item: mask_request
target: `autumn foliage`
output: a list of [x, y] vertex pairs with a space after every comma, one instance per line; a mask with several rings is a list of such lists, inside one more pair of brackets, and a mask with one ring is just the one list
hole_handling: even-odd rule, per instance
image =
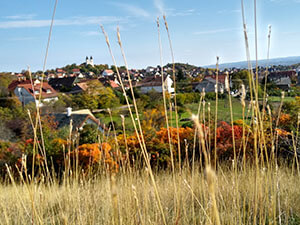
[[92, 166], [97, 165], [103, 165], [108, 168], [113, 170], [117, 170], [119, 166], [118, 165], [113, 158], [111, 152], [112, 148], [111, 148], [110, 144], [106, 143], [98, 144], [99, 143], [95, 143], [93, 144], [84, 144], [80, 146], [75, 150], [71, 152], [71, 156], [74, 161], [77, 157], [77, 159], [82, 168], [86, 169]]

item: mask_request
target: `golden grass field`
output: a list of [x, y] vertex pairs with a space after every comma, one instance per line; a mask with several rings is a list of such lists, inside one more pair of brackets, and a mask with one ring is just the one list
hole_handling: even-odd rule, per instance
[[[300, 210], [300, 183], [299, 174], [291, 171], [288, 167], [270, 168], [260, 168], [257, 172], [255, 167], [247, 167], [245, 171], [241, 170], [235, 173], [231, 166], [221, 166], [215, 176], [211, 174], [206, 175], [213, 177], [207, 178], [201, 166], [196, 165], [194, 170], [186, 168], [175, 172], [176, 187], [174, 186], [172, 173], [165, 170], [154, 174], [165, 219], [167, 224], [217, 224], [216, 217], [214, 213], [210, 185], [207, 179], [212, 179], [219, 217], [222, 224], [300, 224], [299, 214]], [[64, 184], [51, 183], [41, 183], [8, 185], [2, 184], [0, 188], [0, 224], [163, 224], [162, 215], [158, 207], [154, 189], [148, 171], [144, 169], [130, 173], [120, 173], [111, 177], [107, 174], [98, 174], [92, 179], [79, 178], [77, 182], [73, 180], [66, 180]]]

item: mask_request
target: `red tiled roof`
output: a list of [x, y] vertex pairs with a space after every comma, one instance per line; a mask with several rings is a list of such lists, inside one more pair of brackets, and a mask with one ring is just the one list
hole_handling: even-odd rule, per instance
[[75, 73], [76, 72], [80, 72], [80, 69], [73, 69], [72, 71]]
[[[43, 98], [50, 98], [55, 97], [59, 94], [47, 83], [49, 82], [43, 82], [43, 84], [40, 83], [32, 85], [30, 81], [28, 80], [29, 81], [20, 82], [16, 85], [12, 83], [10, 86], [12, 88], [12, 92], [13, 91], [18, 87], [26, 89], [28, 93], [29, 93], [33, 96], [39, 96], [39, 93], [35, 94], [35, 91], [40, 91], [40, 88], [41, 90], [41, 96]], [[50, 91], [48, 94], [48, 90], [50, 90]], [[42, 90], [41, 88], [41, 84], [42, 86]]]
[[79, 82], [81, 83], [77, 83], [78, 88], [79, 87], [84, 91], [86, 91], [88, 88], [88, 84], [85, 82]]
[[109, 80], [109, 83], [112, 88], [118, 88], [119, 86], [115, 81], [111, 80]]
[[[138, 87], [145, 87], [158, 86], [162, 86], [162, 77], [160, 76], [148, 76], [136, 85]], [[164, 81], [167, 77], [168, 76], [164, 76]]]
[[8, 87], [9, 91], [12, 92], [14, 91], [16, 87], [20, 84], [31, 84], [31, 81], [29, 80], [24, 80], [18, 81], [20, 80], [14, 80]]
[[[218, 76], [218, 82], [224, 84], [225, 84], [225, 82], [226, 74], [221, 74], [219, 75]], [[206, 76], [211, 78], [215, 80], [216, 80], [216, 75], [211, 75], [213, 76]]]
[[104, 70], [104, 72], [106, 72], [107, 74], [111, 74], [115, 73], [111, 70]]
[[57, 69], [56, 72], [59, 73], [63, 73], [66, 72], [62, 69]]

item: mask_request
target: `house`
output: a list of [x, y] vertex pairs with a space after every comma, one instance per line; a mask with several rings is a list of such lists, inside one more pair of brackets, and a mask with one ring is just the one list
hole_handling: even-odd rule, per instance
[[[139, 88], [142, 93], [147, 93], [154, 90], [155, 91], [161, 93], [163, 92], [162, 87], [162, 77], [159, 75], [155, 75], [153, 76], [149, 76], [144, 79], [136, 84], [136, 87]], [[164, 76], [164, 83], [165, 91], [169, 93], [174, 93], [174, 88], [172, 88], [173, 82], [173, 81], [170, 76], [171, 75], [168, 75]]]
[[120, 84], [118, 80], [115, 76], [108, 76], [106, 77], [100, 78], [99, 80], [104, 86], [114, 88], [112, 89], [119, 88], [120, 88]]
[[115, 73], [111, 70], [105, 70], [102, 72], [102, 76], [105, 76], [103, 77], [107, 76], [111, 76]]
[[80, 74], [81, 73], [79, 68], [76, 68], [72, 69], [73, 74]]
[[34, 101], [37, 105], [38, 103], [38, 99], [40, 95], [42, 101], [39, 106], [42, 107], [44, 102], [58, 101], [58, 93], [46, 82], [45, 81], [42, 83], [38, 80], [33, 81], [33, 83], [27, 80], [23, 80], [25, 81], [13, 81], [9, 86], [9, 90], [15, 94], [24, 105]]
[[273, 80], [285, 77], [290, 77], [291, 80], [296, 79], [297, 75], [297, 72], [293, 70], [289, 70], [291, 71], [281, 71], [271, 72], [268, 76], [269, 79], [272, 80]]
[[15, 75], [19, 80], [24, 80], [26, 78], [24, 74], [20, 73], [19, 73]]
[[149, 65], [146, 69], [146, 73], [150, 73], [154, 72], [155, 68], [150, 66]]
[[54, 89], [59, 91], [62, 92], [67, 92], [71, 91], [74, 86], [75, 86], [78, 81], [77, 77], [66, 77], [62, 78], [52, 78], [48, 81], [49, 85], [51, 85]]
[[270, 73], [267, 78], [268, 82], [272, 82], [273, 83], [279, 88], [283, 90], [288, 91], [290, 88], [292, 83], [292, 79], [296, 79], [296, 72], [294, 71], [282, 71], [278, 72]]
[[71, 93], [74, 94], [81, 93], [88, 90], [90, 82], [97, 81], [95, 82], [99, 82], [99, 80], [97, 79], [88, 79], [84, 80], [79, 81], [81, 82], [76, 83], [76, 85], [72, 88]]
[[109, 80], [109, 84], [111, 88], [115, 89], [120, 88], [120, 85], [116, 82], [112, 80]]
[[58, 69], [60, 68], [56, 69], [56, 77], [60, 78], [65, 77], [66, 73], [63, 69]]
[[58, 129], [70, 126], [71, 123], [72, 125], [72, 131], [81, 131], [84, 126], [89, 124], [94, 125], [98, 127], [99, 131], [104, 132], [105, 128], [104, 127], [100, 122], [92, 113], [89, 109], [85, 109], [74, 111], [69, 107], [66, 112], [62, 113], [56, 113], [52, 115], [54, 117], [54, 121], [57, 123], [57, 127]]
[[[212, 77], [206, 77], [193, 89], [198, 92], [202, 92], [204, 90], [206, 92], [215, 92], [216, 88], [215, 89], [217, 82], [215, 81], [217, 80]], [[225, 85], [225, 79], [223, 84], [223, 82], [219, 80], [218, 85], [218, 92], [223, 94]]]
[[57, 76], [55, 74], [51, 73], [50, 74], [49, 73], [47, 77], [49, 78], [47, 79], [54, 78]]
[[81, 93], [87, 90], [88, 89], [88, 85], [86, 81], [81, 81], [83, 82], [79, 82], [72, 88], [71, 93], [76, 94]]
[[31, 81], [26, 79], [25, 77], [22, 79], [18, 78], [18, 80], [15, 80], [10, 83], [8, 87], [9, 91], [12, 92], [14, 91], [16, 87], [20, 84], [31, 84]]
[[290, 77], [281, 77], [275, 80], [273, 80], [273, 81], [277, 87], [281, 89], [286, 91], [290, 90], [292, 82]]
[[56, 69], [56, 73], [64, 73], [66, 72], [62, 69], [58, 68]]

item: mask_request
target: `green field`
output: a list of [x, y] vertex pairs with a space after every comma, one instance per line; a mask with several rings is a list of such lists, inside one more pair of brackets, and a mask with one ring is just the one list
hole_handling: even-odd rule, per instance
[[[112, 119], [115, 123], [117, 125], [116, 130], [122, 130], [122, 121], [120, 115], [125, 115], [125, 122], [126, 130], [130, 132], [134, 130], [131, 119], [129, 114], [128, 109], [123, 109], [120, 111], [112, 111]], [[198, 103], [192, 103], [190, 104], [186, 104], [183, 108], [183, 113], [179, 114], [179, 125], [181, 126], [186, 123], [187, 123], [192, 114], [197, 114], [199, 105]], [[218, 119], [223, 121], [230, 122], [230, 108], [228, 99], [219, 99], [218, 102]], [[237, 98], [232, 98], [233, 116], [234, 121], [242, 118], [242, 106], [240, 100]], [[206, 111], [206, 119], [208, 119], [208, 103], [210, 103], [211, 113], [211, 118], [214, 118], [215, 114], [216, 104], [216, 100], [207, 100], [205, 105]], [[110, 116], [106, 113], [107, 114], [98, 114], [97, 116], [101, 122], [107, 125], [111, 122]], [[281, 100], [281, 97], [273, 96], [269, 98], [269, 103], [271, 103], [276, 110]], [[170, 122], [170, 126], [176, 126], [175, 119], [175, 111], [170, 119], [169, 115]], [[284, 102], [289, 102], [294, 100], [293, 96], [284, 98]], [[247, 115], [248, 107], [249, 103], [246, 102], [246, 117]], [[140, 110], [140, 117], [143, 121], [143, 114]], [[135, 119], [136, 117], [135, 113], [134, 115]], [[202, 111], [202, 105], [201, 108]]]

